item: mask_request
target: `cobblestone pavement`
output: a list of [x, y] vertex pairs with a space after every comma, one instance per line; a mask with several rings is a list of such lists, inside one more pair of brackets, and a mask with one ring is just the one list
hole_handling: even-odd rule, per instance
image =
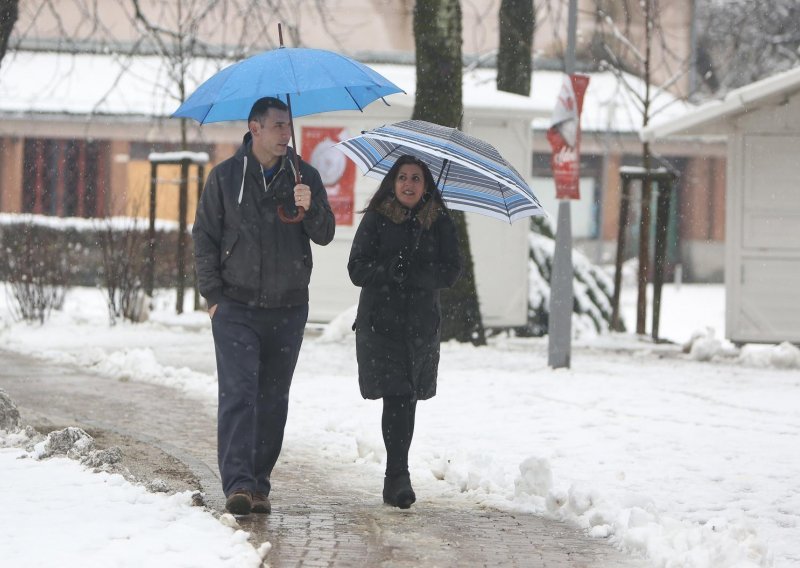
[[[529, 515], [515, 514], [479, 507], [458, 496], [436, 498], [435, 503], [419, 502], [407, 512], [381, 505], [378, 487], [374, 495], [347, 485], [344, 471], [321, 470], [320, 464], [303, 462], [286, 447], [273, 479], [273, 515], [252, 515], [238, 519], [243, 529], [251, 532], [251, 541], [256, 546], [267, 540], [274, 545], [265, 562], [272, 567], [364, 566], [413, 567], [487, 566], [623, 568], [646, 565], [618, 552], [602, 540], [590, 539], [570, 526]], [[113, 381], [74, 369], [42, 362], [0, 350], [0, 386], [17, 402], [23, 420], [45, 431], [70, 425], [83, 427], [98, 439], [100, 445], [120, 445], [128, 460], [126, 464], [140, 479], [165, 478], [172, 490], [203, 488], [209, 508], [220, 513], [223, 503], [216, 465], [215, 420], [209, 405], [176, 390], [144, 383]]]

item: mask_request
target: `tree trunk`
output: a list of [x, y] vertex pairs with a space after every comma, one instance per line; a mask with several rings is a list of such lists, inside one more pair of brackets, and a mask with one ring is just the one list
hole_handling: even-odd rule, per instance
[[[461, 10], [459, 0], [417, 0], [414, 11], [414, 25], [417, 85], [415, 106], [412, 118], [431, 122], [450, 127], [459, 127], [463, 110], [462, 97], [462, 43]], [[473, 265], [464, 213], [452, 211], [452, 215], [455, 222], [465, 263], [462, 276], [454, 287], [442, 292], [442, 341], [453, 339], [462, 342], [471, 342], [476, 345], [484, 345], [486, 341], [476, 290]]]
[[14, 26], [18, 17], [18, 0], [0, 0], [0, 64], [2, 61], [7, 49], [9, 39]]
[[461, 12], [459, 0], [417, 0], [414, 12], [414, 29], [416, 53], [416, 73], [417, 77], [416, 100], [412, 118], [430, 121], [444, 126], [458, 127], [460, 122], [463, 109], [462, 100], [462, 41]]
[[535, 20], [533, 0], [502, 0], [499, 12], [499, 49], [497, 59], [497, 89], [526, 96], [530, 95], [530, 90], [532, 66], [532, 48]]
[[[649, 250], [650, 240], [652, 181], [647, 175], [642, 181], [640, 212], [639, 259], [636, 333], [642, 335], [646, 333], [647, 302], [647, 285], [650, 263], [650, 257]], [[645, 84], [645, 92], [643, 100], [642, 121], [642, 128], [648, 126], [651, 100], [651, 33], [653, 25], [652, 0], [644, 0], [645, 50], [643, 65], [643, 80]], [[644, 142], [642, 149], [642, 159], [645, 172], [649, 173], [651, 168], [651, 155], [649, 143]]]

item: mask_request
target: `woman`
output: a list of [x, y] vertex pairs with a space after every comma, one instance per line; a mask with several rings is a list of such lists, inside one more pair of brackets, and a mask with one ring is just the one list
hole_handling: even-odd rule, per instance
[[439, 357], [441, 312], [438, 291], [453, 285], [461, 272], [461, 260], [455, 227], [426, 164], [413, 156], [405, 155], [399, 158], [387, 173], [365, 210], [352, 245], [348, 268], [352, 283], [362, 287], [355, 326], [359, 382], [362, 397], [369, 399], [383, 398], [382, 432], [387, 453], [383, 498], [386, 504], [406, 509], [415, 501], [408, 468], [408, 455], [414, 428], [416, 402], [435, 396]]

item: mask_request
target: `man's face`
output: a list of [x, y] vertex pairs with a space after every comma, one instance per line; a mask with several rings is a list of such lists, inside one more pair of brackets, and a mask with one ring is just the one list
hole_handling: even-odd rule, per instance
[[253, 151], [257, 158], [265, 165], [271, 165], [286, 154], [288, 144], [291, 138], [290, 117], [288, 111], [270, 108], [260, 121], [250, 121], [249, 126], [252, 135]]

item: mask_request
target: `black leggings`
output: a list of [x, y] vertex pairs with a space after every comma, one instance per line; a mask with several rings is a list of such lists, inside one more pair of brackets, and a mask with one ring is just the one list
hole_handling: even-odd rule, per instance
[[408, 473], [408, 455], [414, 429], [416, 401], [409, 396], [388, 396], [383, 398], [382, 431], [387, 454], [386, 476], [391, 477], [406, 473]]

